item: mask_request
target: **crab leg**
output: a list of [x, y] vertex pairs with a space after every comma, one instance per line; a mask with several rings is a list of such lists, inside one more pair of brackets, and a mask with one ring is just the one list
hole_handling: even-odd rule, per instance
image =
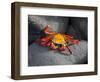
[[48, 25], [44, 28], [44, 32], [47, 34], [50, 34], [51, 35], [56, 33], [54, 31], [50, 31], [50, 29]]
[[71, 55], [72, 53], [72, 52], [68, 46], [66, 46], [70, 53]]

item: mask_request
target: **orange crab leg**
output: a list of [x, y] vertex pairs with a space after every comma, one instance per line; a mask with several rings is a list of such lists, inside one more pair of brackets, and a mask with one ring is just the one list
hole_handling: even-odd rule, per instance
[[71, 42], [74, 44], [78, 44], [79, 42], [79, 40], [72, 40]]
[[74, 36], [65, 35], [66, 39], [73, 44], [78, 44], [79, 42], [79, 40], [76, 40], [72, 37]]
[[48, 25], [47, 25], [44, 30], [45, 33], [48, 34], [55, 34], [55, 32], [48, 30], [50, 29]]
[[52, 36], [47, 36], [45, 37], [40, 39], [41, 41], [48, 42], [50, 39], [51, 41]]
[[40, 39], [39, 42], [41, 45], [45, 46], [49, 46], [49, 44], [48, 44], [52, 37], [53, 36], [47, 36], [45, 37]]
[[74, 37], [69, 35], [64, 34], [64, 36], [70, 39], [72, 39]]

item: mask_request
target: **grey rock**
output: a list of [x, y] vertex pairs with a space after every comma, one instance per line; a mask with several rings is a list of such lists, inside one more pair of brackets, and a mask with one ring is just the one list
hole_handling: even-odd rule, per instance
[[54, 51], [49, 49], [51, 48], [45, 47], [44, 47], [35, 43], [34, 43], [29, 46], [28, 53], [28, 66], [39, 66], [54, 65], [65, 65], [80, 64], [86, 64], [87, 62], [87, 54], [88, 56], [87, 51], [88, 51], [87, 48], [87, 42], [85, 41], [80, 41], [79, 44], [73, 45], [70, 46], [70, 48], [72, 52], [72, 54], [69, 53], [68, 50], [65, 50], [64, 52]]

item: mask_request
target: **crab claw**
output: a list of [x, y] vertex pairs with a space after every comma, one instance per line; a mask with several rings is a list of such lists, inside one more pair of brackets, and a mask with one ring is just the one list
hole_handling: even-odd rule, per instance
[[50, 49], [56, 50], [57, 49], [57, 45], [56, 47], [52, 42], [50, 47], [52, 48]]

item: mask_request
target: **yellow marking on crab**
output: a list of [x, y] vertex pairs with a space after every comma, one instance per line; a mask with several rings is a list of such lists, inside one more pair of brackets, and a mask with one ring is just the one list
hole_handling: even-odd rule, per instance
[[63, 34], [62, 34], [59, 33], [55, 34], [52, 41], [57, 44], [65, 44], [66, 43], [65, 38]]

